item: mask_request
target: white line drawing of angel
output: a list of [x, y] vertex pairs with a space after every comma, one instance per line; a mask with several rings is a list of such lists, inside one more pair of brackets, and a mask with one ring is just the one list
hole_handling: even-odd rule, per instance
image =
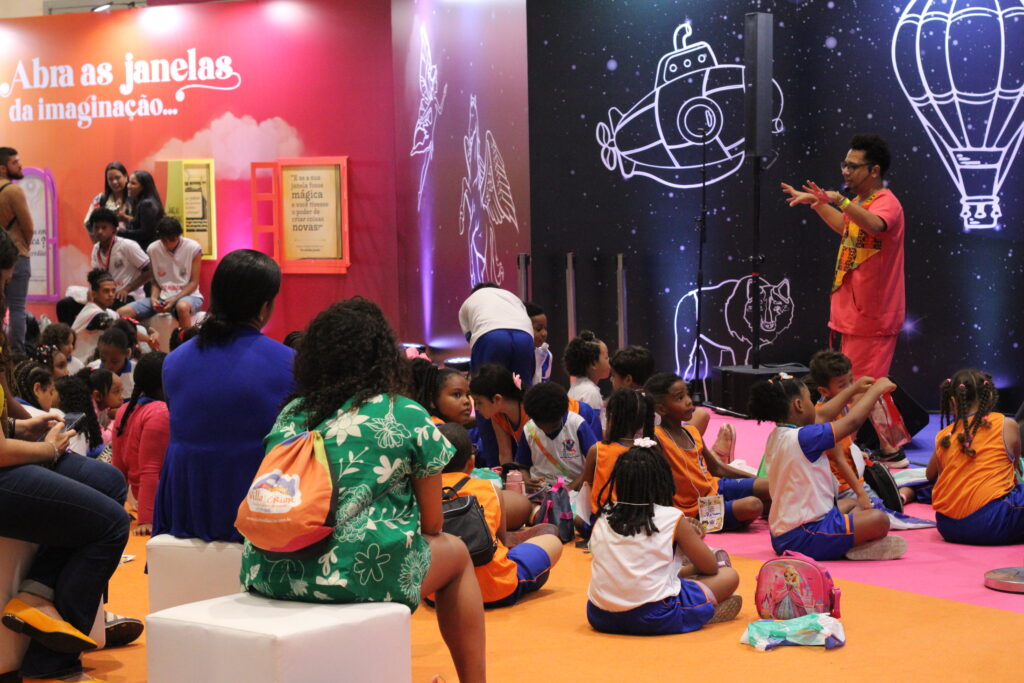
[[418, 192], [417, 210], [420, 211], [427, 173], [434, 153], [434, 130], [438, 120], [442, 113], [447, 93], [447, 83], [445, 83], [439, 99], [438, 67], [433, 62], [429, 40], [425, 26], [420, 26], [421, 44], [418, 81], [420, 92], [420, 100], [416, 122], [413, 133], [413, 140], [410, 156], [423, 155]]

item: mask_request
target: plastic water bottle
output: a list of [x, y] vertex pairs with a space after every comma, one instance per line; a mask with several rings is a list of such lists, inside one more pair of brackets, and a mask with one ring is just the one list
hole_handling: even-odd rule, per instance
[[525, 489], [523, 477], [521, 471], [517, 470], [510, 470], [506, 476], [505, 486], [505, 490], [510, 491], [514, 491], [525, 494]]

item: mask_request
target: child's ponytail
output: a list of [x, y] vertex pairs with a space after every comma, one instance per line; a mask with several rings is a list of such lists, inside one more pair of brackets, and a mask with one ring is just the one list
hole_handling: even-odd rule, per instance
[[800, 396], [802, 392], [803, 382], [788, 375], [780, 374], [770, 379], [754, 384], [751, 389], [748, 404], [748, 414], [759, 422], [786, 422], [789, 416], [789, 407], [792, 400]]
[[629, 388], [621, 388], [614, 391], [609, 398], [607, 406], [608, 423], [604, 443], [609, 444], [623, 439], [635, 437], [639, 431], [643, 437], [654, 438], [654, 400], [644, 392], [640, 392]]
[[[940, 440], [940, 447], [949, 448], [951, 441], [950, 436], [955, 435], [965, 454], [975, 457], [976, 453], [971, 444], [980, 427], [989, 425], [986, 416], [996, 407], [998, 400], [998, 392], [989, 374], [975, 369], [961, 369], [951, 377], [944, 380], [940, 386], [940, 407], [943, 426], [954, 424], [951, 432]], [[973, 415], [969, 412], [971, 405], [977, 401], [978, 406]]]

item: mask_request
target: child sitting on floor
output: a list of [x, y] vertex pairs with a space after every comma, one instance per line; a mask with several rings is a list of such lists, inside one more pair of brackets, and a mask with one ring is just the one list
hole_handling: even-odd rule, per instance
[[497, 550], [489, 563], [474, 568], [483, 599], [485, 608], [512, 606], [524, 595], [538, 590], [547, 582], [551, 568], [559, 561], [563, 545], [557, 534], [557, 527], [549, 524], [539, 525], [531, 529], [526, 538], [518, 538], [506, 529], [507, 510], [505, 498], [510, 493], [497, 490], [491, 480], [470, 478], [474, 465], [473, 449], [467, 431], [459, 424], [445, 423], [437, 427], [457, 451], [442, 472], [441, 483], [443, 487], [453, 487], [466, 480], [458, 492], [459, 495], [473, 495], [483, 508], [486, 522], [497, 542]]
[[88, 367], [94, 369], [107, 369], [119, 378], [123, 401], [131, 398], [134, 387], [133, 373], [135, 364], [132, 358], [134, 342], [130, 340], [125, 330], [119, 327], [113, 327], [103, 332], [98, 341], [98, 359], [89, 363]]
[[450, 422], [465, 426], [472, 421], [472, 406], [469, 383], [464, 374], [452, 368], [439, 368], [431, 362], [422, 358], [416, 358], [411, 362], [412, 386], [411, 397], [426, 409], [435, 425]]
[[553, 484], [562, 476], [573, 490], [577, 490], [581, 484], [585, 456], [597, 440], [582, 414], [570, 410], [570, 400], [564, 388], [552, 381], [531, 387], [524, 397], [523, 408], [530, 417], [519, 440], [516, 462], [529, 468], [531, 478], [526, 483], [527, 490], [535, 491], [545, 484]]
[[113, 423], [112, 464], [124, 473], [134, 498], [138, 503], [138, 525], [133, 531], [134, 535], [150, 535], [152, 527], [154, 500], [169, 439], [169, 414], [162, 387], [162, 367], [166, 354], [155, 351], [143, 356], [137, 363], [133, 393], [129, 402], [121, 406]]
[[[691, 632], [705, 625], [734, 618], [742, 605], [741, 597], [734, 594], [740, 578], [731, 566], [720, 567], [714, 552], [703, 543], [701, 530], [672, 505], [673, 479], [668, 465], [652, 439], [637, 439], [629, 450], [619, 457], [608, 480], [599, 492], [600, 512], [590, 540], [590, 549], [593, 556], [587, 607], [588, 621], [595, 630], [608, 633], [639, 635], [656, 635]], [[613, 490], [617, 500], [610, 498]]]
[[[609, 398], [607, 409], [608, 425], [604, 439], [594, 444], [587, 453], [582, 480], [591, 486], [591, 519], [585, 521], [589, 527], [595, 521], [599, 509], [598, 494], [607, 482], [618, 458], [632, 447], [635, 438], [639, 436], [651, 438], [654, 434], [654, 404], [650, 397], [629, 388], [615, 389]], [[611, 500], [615, 501], [615, 490], [610, 490], [609, 495]]]
[[535, 372], [532, 384], [535, 385], [544, 382], [549, 381], [553, 363], [553, 355], [550, 350], [547, 342], [548, 334], [548, 322], [547, 317], [543, 309], [535, 303], [527, 302], [525, 306], [533, 327], [535, 354]]
[[59, 404], [64, 414], [80, 412], [85, 416], [81, 424], [76, 430], [76, 434], [69, 443], [68, 450], [83, 456], [96, 457], [103, 451], [105, 446], [102, 429], [98, 421], [89, 387], [85, 380], [76, 376], [66, 376], [55, 379], [54, 384], [59, 397]]
[[754, 520], [760, 517], [767, 503], [771, 501], [767, 479], [750, 477], [747, 473], [722, 463], [705, 445], [697, 427], [687, 423], [692, 417], [695, 409], [684, 381], [673, 373], [659, 373], [648, 380], [644, 390], [653, 398], [661, 423], [655, 433], [673, 473], [676, 488], [672, 503], [692, 518], [701, 515], [700, 500], [721, 495], [721, 519], [715, 519], [709, 512], [700, 517], [706, 528], [713, 530], [733, 531], [745, 528]]
[[1024, 486], [1016, 483], [1015, 468], [1021, 456], [1020, 428], [1016, 421], [994, 411], [998, 400], [998, 392], [989, 374], [974, 369], [962, 369], [941, 384], [940, 405], [944, 427], [937, 436], [935, 450], [925, 472], [928, 480], [934, 482], [932, 501], [939, 533], [948, 542], [978, 545], [1003, 545], [1024, 542]]
[[644, 347], [635, 345], [630, 345], [617, 350], [609, 359], [610, 369], [610, 378], [613, 389], [626, 388], [641, 390], [646, 382], [654, 372], [654, 359], [649, 350]]
[[52, 412], [54, 408], [59, 406], [59, 396], [56, 391], [53, 374], [43, 365], [31, 360], [24, 360], [15, 367], [13, 376], [14, 382], [12, 388], [16, 393], [16, 398], [25, 408], [31, 417]]
[[600, 340], [590, 330], [584, 330], [567, 345], [564, 355], [564, 362], [567, 372], [574, 378], [568, 393], [569, 397], [588, 405], [596, 411], [603, 412], [603, 400], [597, 382], [608, 377], [611, 369], [609, 364], [608, 349], [605, 343]]
[[73, 375], [84, 367], [84, 363], [73, 355], [76, 345], [77, 337], [71, 326], [64, 323], [51, 323], [42, 330], [40, 337], [40, 345], [56, 346], [67, 359], [67, 374]]
[[848, 559], [857, 560], [897, 559], [906, 551], [906, 540], [889, 535], [889, 518], [883, 511], [858, 509], [852, 499], [836, 502], [837, 484], [828, 464], [843, 457], [834, 448], [837, 441], [857, 430], [867, 417], [873, 405], [883, 394], [895, 390], [895, 385], [886, 378], [877, 379], [848, 411], [847, 415], [834, 422], [815, 424], [815, 412], [808, 388], [802, 381], [782, 374], [756, 384], [751, 389], [748, 411], [758, 422], [771, 421], [778, 424], [768, 437], [765, 454], [772, 503], [769, 520], [773, 550], [779, 554], [786, 550], [797, 551], [818, 560]]

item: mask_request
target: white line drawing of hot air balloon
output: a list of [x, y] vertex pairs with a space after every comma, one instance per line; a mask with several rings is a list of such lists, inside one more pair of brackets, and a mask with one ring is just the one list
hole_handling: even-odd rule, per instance
[[905, 8], [893, 33], [892, 60], [898, 81], [960, 193], [962, 226], [967, 230], [997, 227], [1002, 214], [998, 193], [1021, 144], [1024, 125], [1024, 0], [912, 0]]
[[497, 231], [502, 224], [509, 223], [518, 231], [516, 209], [505, 164], [493, 134], [488, 128], [481, 139], [476, 94], [470, 96], [468, 133], [462, 140], [467, 172], [462, 181], [459, 223], [459, 233], [468, 237], [471, 286], [483, 282], [491, 282], [500, 285], [504, 279], [504, 269], [497, 249]]
[[417, 118], [413, 134], [413, 141], [410, 156], [423, 155], [418, 194], [417, 209], [420, 209], [427, 174], [434, 152], [434, 130], [438, 120], [443, 112], [447, 91], [447, 82], [439, 99], [438, 67], [433, 63], [428, 35], [425, 26], [421, 26], [420, 31], [421, 45], [418, 75], [420, 98]]
[[[702, 185], [702, 143], [706, 134], [707, 150], [707, 184], [713, 184], [736, 172], [742, 165], [744, 158], [744, 65], [719, 65], [711, 47], [705, 42], [687, 43], [693, 30], [688, 22], [677, 26], [673, 37], [674, 49], [659, 59], [654, 89], [625, 113], [614, 107], [608, 111], [609, 123], [599, 122], [595, 132], [603, 164], [610, 170], [619, 169], [623, 177], [646, 176], [664, 185], [679, 188], [694, 188]], [[782, 88], [774, 81], [777, 108], [773, 120], [773, 134], [783, 132], [781, 116], [784, 104]]]

